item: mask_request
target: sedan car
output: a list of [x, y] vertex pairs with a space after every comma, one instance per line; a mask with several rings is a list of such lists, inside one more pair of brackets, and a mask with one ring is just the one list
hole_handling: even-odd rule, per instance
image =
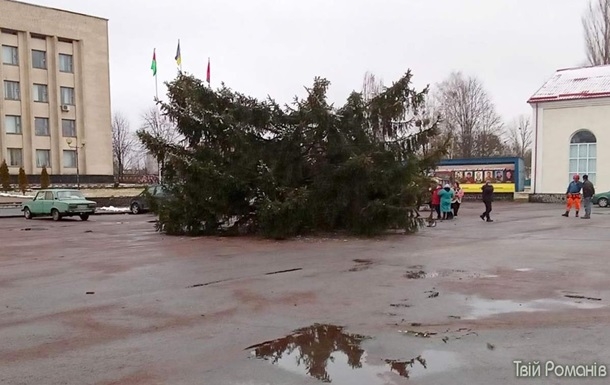
[[96, 209], [96, 202], [88, 200], [85, 198], [81, 191], [77, 190], [61, 189], [48, 189], [44, 190], [40, 190], [33, 199], [22, 203], [22, 211], [26, 219], [32, 219], [33, 217], [50, 216], [56, 221], [58, 221], [65, 217], [79, 216], [84, 221], [88, 220], [90, 215], [94, 214]]
[[166, 189], [160, 185], [152, 185], [147, 188], [143, 191], [137, 196], [132, 199], [130, 203], [130, 210], [132, 214], [139, 214], [150, 211], [150, 199], [165, 199], [168, 195]]
[[604, 208], [609, 206], [610, 198], [610, 191], [606, 192], [600, 193], [594, 195], [592, 199], [592, 204], [596, 204], [600, 207]]

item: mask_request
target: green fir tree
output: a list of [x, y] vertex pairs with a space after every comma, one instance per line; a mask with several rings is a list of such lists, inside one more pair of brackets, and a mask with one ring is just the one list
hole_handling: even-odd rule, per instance
[[46, 168], [47, 167], [43, 167], [41, 172], [40, 179], [40, 183], [41, 189], [47, 189], [50, 185], [50, 177]]
[[7, 192], [11, 190], [10, 175], [8, 166], [5, 160], [3, 160], [0, 166], [0, 183], [2, 190], [2, 191]]
[[19, 189], [22, 193], [24, 196], [28, 188], [28, 181], [27, 176], [23, 168], [21, 167], [20, 166], [18, 177], [18, 181]]

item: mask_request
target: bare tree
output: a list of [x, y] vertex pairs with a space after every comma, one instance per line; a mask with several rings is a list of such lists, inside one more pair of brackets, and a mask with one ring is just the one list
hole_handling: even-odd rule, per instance
[[130, 129], [129, 123], [125, 116], [120, 113], [114, 113], [112, 120], [112, 133], [113, 153], [113, 157], [115, 174], [119, 176], [123, 175], [126, 168], [128, 167], [137, 146], [137, 139], [134, 134]]
[[475, 77], [466, 77], [460, 72], [453, 72], [446, 81], [438, 85], [435, 94], [435, 102], [441, 113], [443, 120], [443, 129], [445, 134], [451, 137], [451, 148], [450, 153], [454, 156], [465, 158], [494, 156], [499, 155], [503, 152], [504, 143], [502, 139], [504, 129], [501, 118], [496, 111], [495, 106], [479, 79]]
[[584, 32], [585, 44], [587, 59], [589, 65], [603, 65], [610, 64], [610, 0], [590, 0], [587, 10], [583, 16], [582, 21]]
[[366, 104], [367, 103], [382, 92], [384, 87], [383, 80], [379, 78], [379, 80], [372, 72], [366, 72], [364, 76], [362, 91], [363, 98]]
[[525, 158], [527, 151], [531, 149], [533, 138], [533, 131], [531, 126], [529, 117], [522, 115], [514, 120], [507, 132], [508, 140], [508, 144], [512, 155]]
[[142, 124], [141, 129], [149, 133], [153, 136], [169, 143], [178, 143], [180, 136], [174, 124], [166, 116], [161, 113], [157, 107], [151, 108], [142, 115]]
[[[146, 111], [142, 116], [142, 123], [141, 130], [148, 133], [152, 136], [166, 143], [178, 143], [181, 139], [180, 135], [175, 125], [167, 116], [163, 115], [157, 107], [153, 107]], [[159, 172], [159, 177], [161, 177], [162, 172], [165, 161], [164, 157], [155, 156]], [[141, 156], [144, 163], [144, 168], [147, 168], [147, 160], [152, 155], [144, 150]]]
[[[367, 71], [364, 76], [362, 88], [362, 95], [363, 101], [366, 105], [370, 105], [373, 99], [377, 96], [383, 91], [384, 86], [382, 80], [377, 78], [373, 73]], [[372, 132], [379, 140], [385, 140], [385, 133], [381, 132]], [[367, 113], [366, 116], [367, 120], [370, 119], [370, 113]], [[372, 126], [368, 128], [372, 131], [374, 131]]]
[[529, 175], [529, 171], [531, 170], [532, 154], [532, 147], [534, 134], [529, 117], [525, 115], [521, 115], [511, 123], [507, 132], [509, 152], [510, 155], [519, 157], [524, 159], [527, 174]]

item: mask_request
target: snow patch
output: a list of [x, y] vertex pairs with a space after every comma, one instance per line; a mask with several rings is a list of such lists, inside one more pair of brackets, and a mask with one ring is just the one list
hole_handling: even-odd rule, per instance
[[0, 193], [0, 197], [17, 198], [34, 198], [34, 196], [32, 195], [25, 195], [13, 193]]
[[119, 207], [109, 206], [107, 207], [102, 207], [97, 209], [96, 211], [119, 212], [129, 212], [131, 208], [127, 207]]

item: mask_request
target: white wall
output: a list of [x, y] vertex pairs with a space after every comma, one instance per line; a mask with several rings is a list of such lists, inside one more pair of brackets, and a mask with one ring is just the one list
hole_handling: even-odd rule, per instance
[[[569, 146], [571, 137], [576, 131], [585, 129], [594, 133], [597, 139], [597, 164], [596, 191], [610, 191], [610, 167], [604, 167], [610, 163], [610, 152], [605, 150], [610, 147], [610, 98], [595, 99], [559, 102], [540, 103], [538, 111], [538, 122], [537, 147], [534, 154], [537, 164], [535, 172], [535, 193], [565, 193], [569, 180]], [[534, 105], [534, 129], [536, 129], [536, 105]]]

